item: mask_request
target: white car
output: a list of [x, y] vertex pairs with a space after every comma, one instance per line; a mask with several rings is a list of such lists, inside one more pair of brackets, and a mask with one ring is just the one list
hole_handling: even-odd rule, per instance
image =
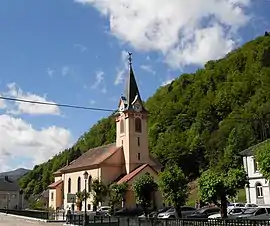
[[[238, 208], [229, 209], [228, 207], [227, 212], [227, 214], [230, 215], [234, 215], [243, 214], [243, 213], [246, 208], [236, 207]], [[216, 214], [211, 215], [207, 218], [210, 219], [216, 219], [221, 218], [221, 213], [218, 213]]]
[[97, 211], [98, 212], [109, 212], [111, 208], [110, 206], [102, 206], [98, 208]]
[[232, 209], [238, 207], [248, 208], [253, 207], [251, 208], [258, 207], [258, 205], [250, 203], [231, 203], [229, 204], [228, 205], [228, 209]]
[[158, 214], [158, 218], [166, 219], [169, 218], [176, 218], [177, 214], [176, 216], [176, 212], [174, 208], [171, 208], [165, 212], [160, 213]]

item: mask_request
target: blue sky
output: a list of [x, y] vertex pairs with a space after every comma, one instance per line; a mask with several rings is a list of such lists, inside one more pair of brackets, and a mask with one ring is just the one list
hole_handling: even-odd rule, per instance
[[[124, 89], [124, 80], [127, 73], [127, 62], [126, 51], [132, 51], [134, 70], [142, 97], [146, 99], [153, 94], [158, 87], [185, 72], [193, 72], [209, 60], [222, 57], [229, 51], [259, 35], [263, 35], [265, 30], [269, 29], [269, 16], [270, 2], [265, 0], [256, 1], [242, 0], [223, 0], [219, 1], [209, 0], [200, 1], [188, 0], [179, 1], [173, 0], [165, 2], [161, 0], [137, 1], [117, 0], [113, 1], [101, 0], [48, 0], [44, 1], [30, 0], [0, 0], [0, 62], [1, 67], [0, 86], [0, 95], [25, 99], [51, 101], [57, 103], [103, 108], [115, 109], [119, 98]], [[92, 111], [39, 106], [5, 101], [0, 101], [0, 171], [21, 167], [30, 167], [47, 159], [75, 142], [80, 135], [108, 113]]]

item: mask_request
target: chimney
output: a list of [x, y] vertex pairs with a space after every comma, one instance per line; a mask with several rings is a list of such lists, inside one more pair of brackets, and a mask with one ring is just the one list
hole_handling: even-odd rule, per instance
[[67, 160], [66, 163], [67, 167], [69, 164], [69, 160]]

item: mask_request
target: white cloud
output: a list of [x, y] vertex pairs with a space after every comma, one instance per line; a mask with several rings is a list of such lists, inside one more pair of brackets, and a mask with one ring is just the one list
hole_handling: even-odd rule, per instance
[[169, 80], [165, 80], [161, 85], [161, 86], [165, 86], [171, 83], [173, 83], [171, 82], [175, 79], [167, 79]]
[[120, 66], [116, 69], [117, 73], [116, 74], [116, 78], [114, 84], [117, 85], [118, 85], [124, 82], [125, 78], [125, 76], [128, 72], [128, 52], [126, 51], [122, 51], [121, 54], [120, 62]]
[[[0, 99], [0, 109], [5, 109], [6, 108], [6, 104], [4, 100], [2, 99]], [[1, 98], [1, 94], [0, 96]]]
[[150, 65], [141, 65], [141, 67], [140, 65], [141, 69], [145, 70], [145, 71], [154, 75], [156, 74], [156, 70], [155, 72]]
[[71, 73], [71, 68], [68, 66], [63, 66], [61, 70], [61, 72], [62, 76], [66, 76], [69, 75], [70, 71]]
[[125, 73], [127, 72], [125, 68], [121, 68], [123, 69], [117, 69], [116, 79], [115, 80], [114, 84], [117, 85], [123, 82], [124, 80]]
[[95, 76], [95, 80], [96, 79], [94, 83], [91, 87], [93, 89], [97, 88], [98, 86], [104, 82], [104, 72], [100, 70], [101, 71], [97, 71]]
[[55, 72], [56, 71], [50, 68], [47, 68], [47, 73], [49, 77], [52, 77], [54, 74]]
[[96, 89], [102, 87], [101, 90], [102, 93], [107, 93], [107, 91], [105, 81], [105, 76], [104, 78], [105, 73], [101, 70], [97, 71], [96, 70], [95, 77], [95, 81], [93, 85], [91, 87], [92, 89]]
[[[60, 110], [58, 106], [41, 105], [39, 104], [32, 103], [28, 103], [17, 101], [15, 101], [14, 104], [9, 106], [11, 109], [8, 108], [8, 113], [15, 114], [27, 114], [38, 115], [45, 114], [56, 115], [60, 115]], [[42, 97], [32, 93], [28, 92], [24, 93], [15, 83], [11, 83], [7, 85], [9, 91], [5, 92], [5, 96], [6, 95], [13, 98], [21, 99], [25, 100], [42, 102], [51, 103], [56, 103], [51, 101], [46, 100], [46, 96]]]
[[87, 51], [87, 47], [81, 44], [74, 44], [74, 48], [77, 50], [78, 50], [82, 53], [86, 52]]
[[79, 3], [88, 4], [93, 6], [100, 11], [102, 15], [109, 18], [110, 28], [110, 32], [120, 40], [133, 46], [135, 49], [143, 51], [155, 51], [159, 52], [163, 55], [166, 62], [173, 68], [178, 68], [190, 64], [203, 65], [207, 60], [218, 58], [224, 55], [237, 45], [239, 29], [247, 25], [251, 17], [246, 11], [252, 7], [251, 0], [171, 0], [167, 1], [161, 0], [138, 0], [134, 1], [124, 0], [116, 0], [112, 1], [106, 0], [73, 0]]
[[[34, 129], [31, 125], [21, 119], [13, 117], [5, 114], [0, 116], [0, 171], [10, 170], [10, 166], [12, 163], [12, 159], [29, 158], [31, 162], [20, 162], [20, 165], [24, 165], [28, 167], [32, 167], [37, 164], [39, 164], [47, 160], [64, 149], [70, 146], [72, 141], [72, 137], [71, 133], [67, 130], [63, 128], [52, 126], [47, 128], [43, 128], [39, 130]], [[19, 165], [14, 167], [19, 167]]]
[[96, 101], [94, 100], [90, 100], [90, 105], [95, 105], [96, 103]]

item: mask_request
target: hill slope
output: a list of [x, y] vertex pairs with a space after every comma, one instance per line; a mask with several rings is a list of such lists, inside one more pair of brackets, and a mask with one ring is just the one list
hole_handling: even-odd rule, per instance
[[30, 170], [22, 168], [20, 168], [12, 171], [4, 172], [0, 173], [0, 178], [7, 176], [12, 180], [14, 181], [19, 179], [23, 176], [30, 171]]
[[[159, 88], [155, 94], [147, 100], [146, 107], [150, 113], [149, 118], [149, 135], [150, 149], [160, 160], [164, 164], [171, 161], [177, 162], [182, 168], [187, 176], [191, 179], [198, 177], [200, 171], [205, 169], [212, 165], [221, 163], [225, 167], [240, 167], [241, 159], [237, 154], [242, 150], [264, 139], [269, 136], [270, 110], [270, 37], [265, 37], [259, 37], [227, 55], [224, 59], [208, 62], [205, 67], [192, 74], [184, 74], [169, 85]], [[27, 193], [38, 193], [47, 187], [52, 179], [51, 173], [77, 157], [90, 148], [115, 141], [115, 122], [113, 117], [108, 117], [100, 121], [79, 139], [73, 148], [66, 150], [44, 164], [37, 166], [20, 181]]]

